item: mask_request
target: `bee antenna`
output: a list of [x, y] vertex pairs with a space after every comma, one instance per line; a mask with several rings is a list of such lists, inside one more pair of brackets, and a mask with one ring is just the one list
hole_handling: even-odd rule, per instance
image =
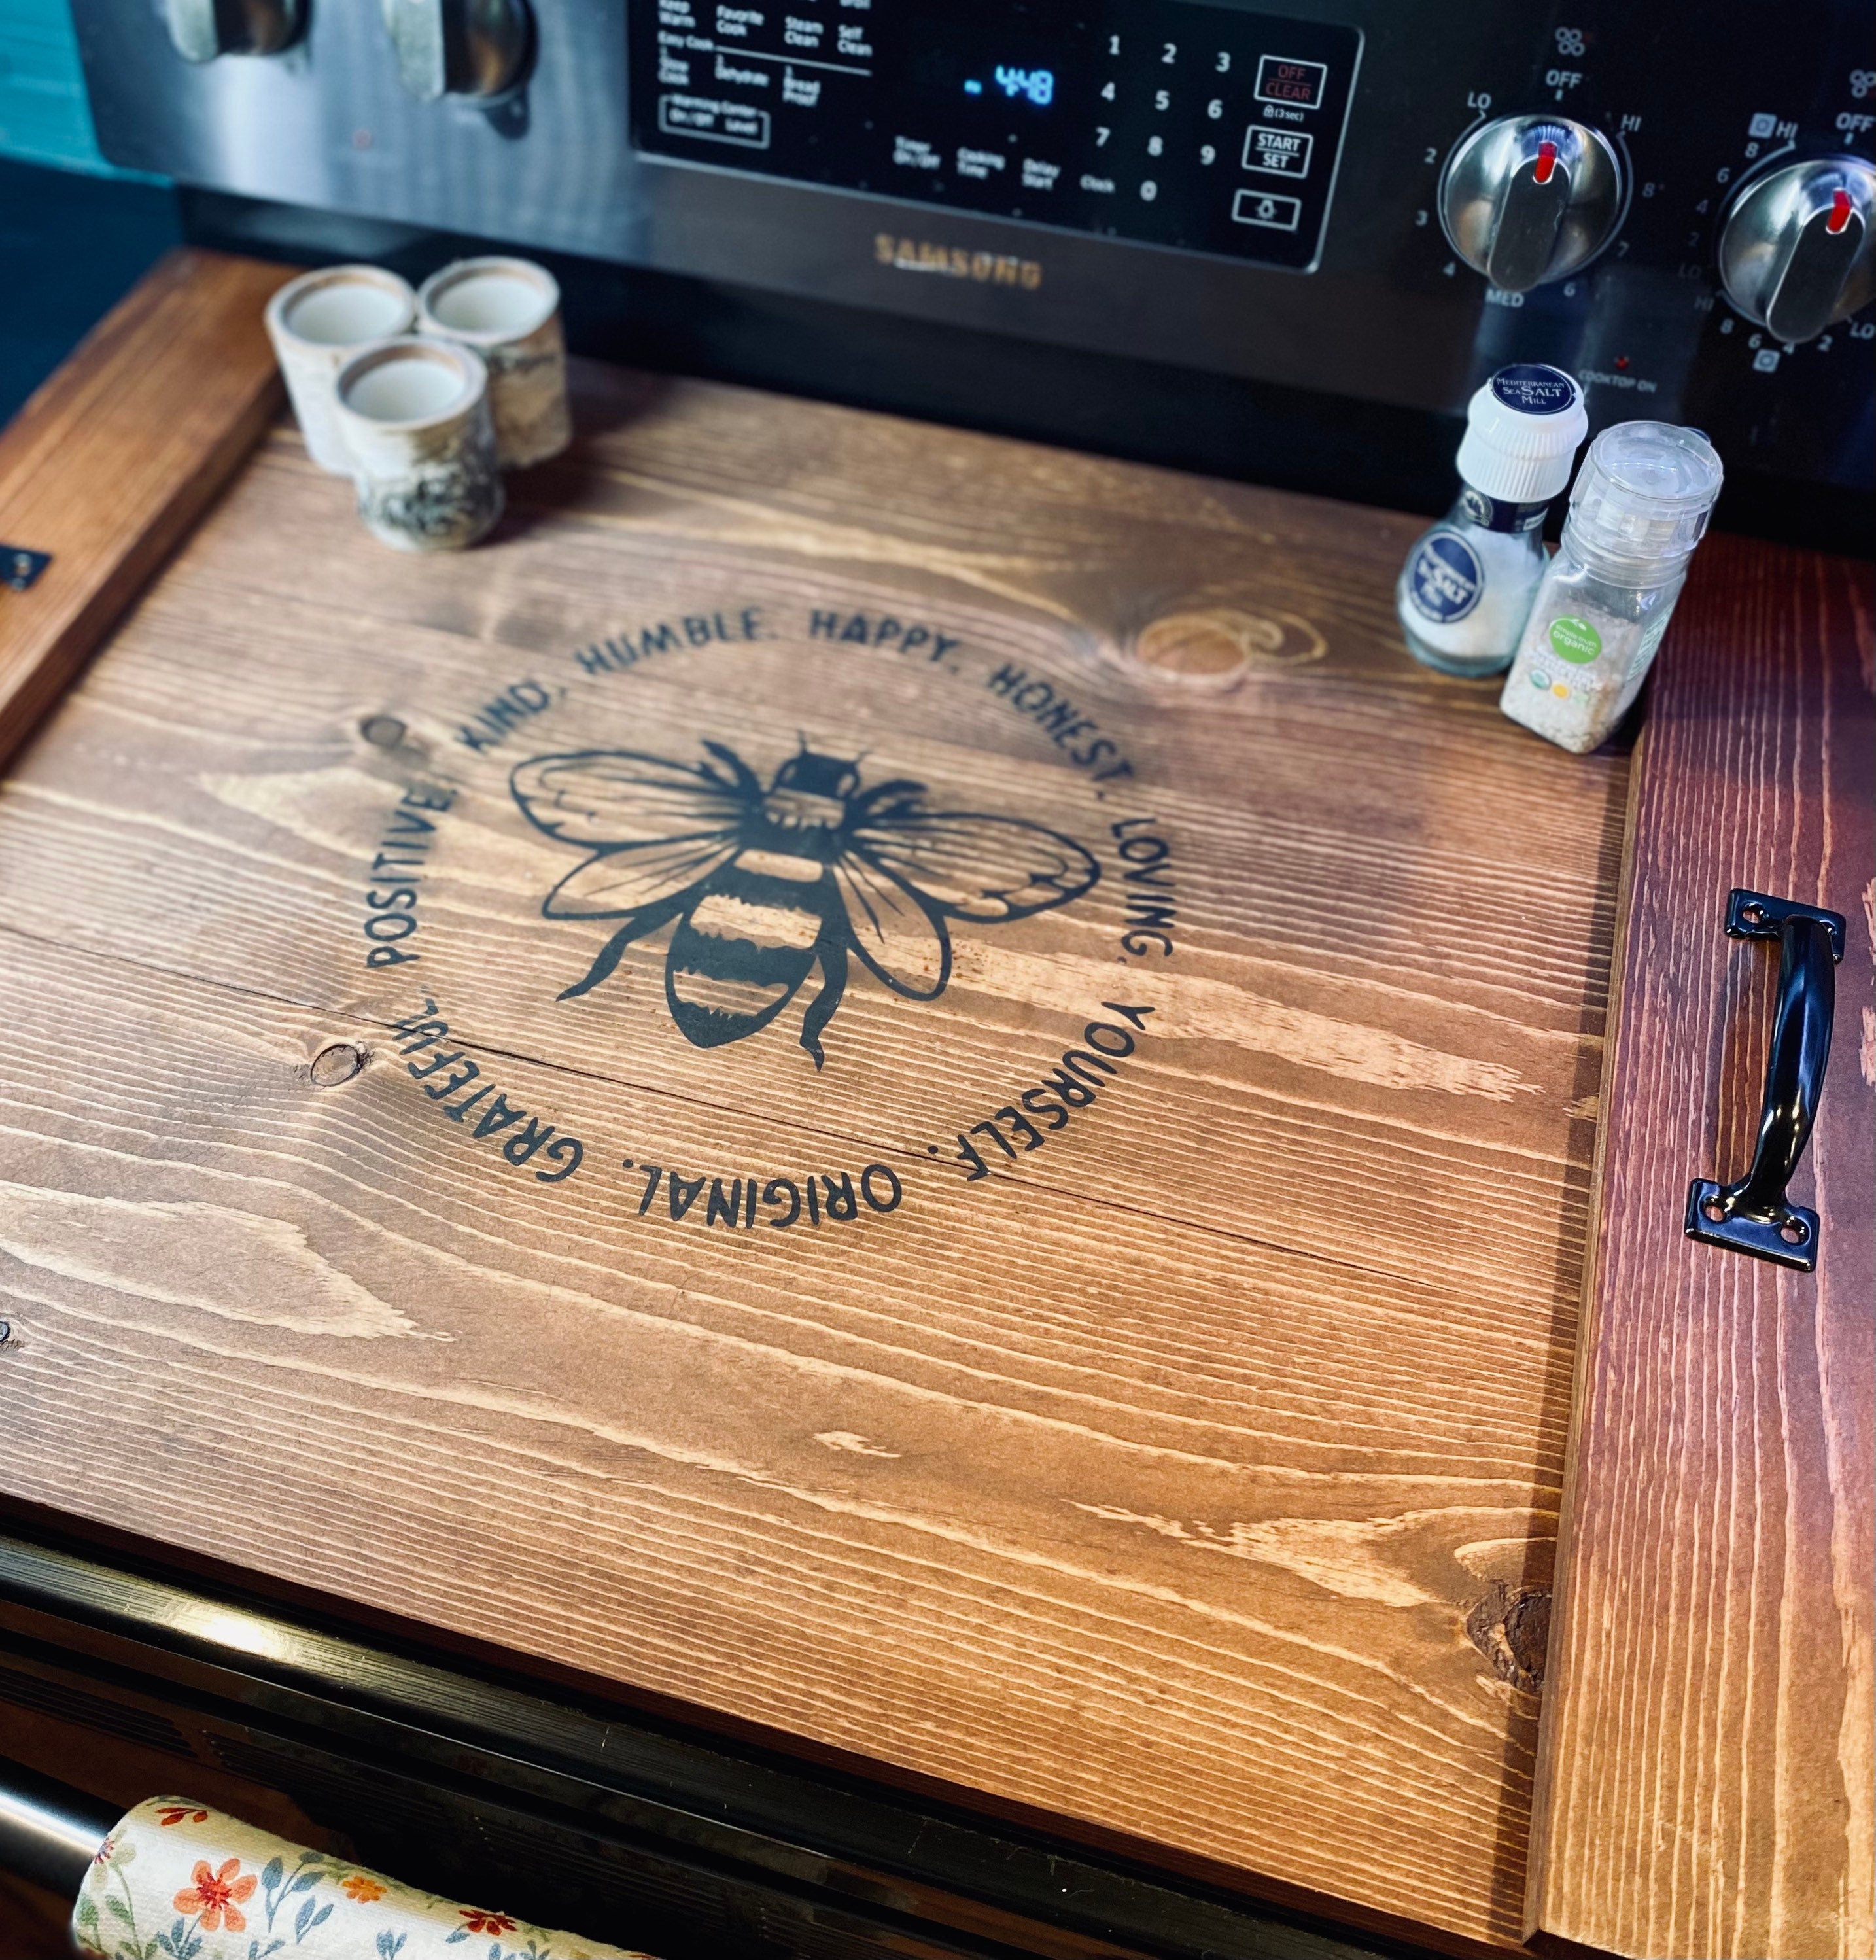
[[806, 733], [798, 730], [797, 733], [800, 753], [809, 753], [809, 746]]

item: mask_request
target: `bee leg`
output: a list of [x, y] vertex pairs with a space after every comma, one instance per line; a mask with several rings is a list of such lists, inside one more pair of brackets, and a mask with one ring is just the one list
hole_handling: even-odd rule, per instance
[[606, 942], [584, 978], [562, 991], [557, 998], [562, 1001], [583, 995], [613, 973], [628, 945], [660, 928], [676, 915], [690, 895], [688, 892], [671, 899], [641, 908], [628, 916], [625, 924]]
[[800, 1044], [812, 1058], [818, 1071], [823, 1067], [825, 1058], [819, 1036], [840, 1004], [847, 984], [848, 960], [845, 943], [838, 939], [824, 936], [819, 947], [819, 963], [823, 985], [805, 1012]]

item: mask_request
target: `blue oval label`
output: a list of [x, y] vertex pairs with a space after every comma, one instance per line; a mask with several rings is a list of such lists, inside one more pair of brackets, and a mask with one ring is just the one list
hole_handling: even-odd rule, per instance
[[1448, 624], [1464, 619], [1478, 604], [1485, 583], [1480, 560], [1471, 546], [1455, 532], [1437, 530], [1424, 537], [1415, 550], [1408, 568], [1408, 591], [1414, 608], [1434, 622]]
[[1565, 412], [1572, 406], [1579, 396], [1576, 382], [1561, 370], [1542, 364], [1516, 364], [1503, 368], [1493, 375], [1489, 384], [1493, 394], [1503, 405], [1520, 413], [1545, 416]]

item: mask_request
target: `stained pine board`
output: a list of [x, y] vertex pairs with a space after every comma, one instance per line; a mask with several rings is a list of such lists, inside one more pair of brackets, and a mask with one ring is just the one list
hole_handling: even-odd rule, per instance
[[[1876, 731], [1868, 566], [1715, 539], [1663, 656], [1641, 760], [1594, 1276], [1584, 1336], [1567, 1563], [1560, 1596], [1531, 1907], [1536, 1924], [1627, 1955], [1856, 1958], [1876, 1949], [1872, 1677], [1876, 1672], [1872, 1333], [1876, 1260], [1870, 1147], [1876, 1118], [1876, 954], [1871, 903], [1876, 864]], [[1723, 938], [1726, 895], [1736, 885], [1841, 911], [1849, 926], [1837, 988], [1833, 1051], [1813, 1144], [1792, 1195], [1824, 1217], [1817, 1272], [1803, 1275], [1685, 1239], [1680, 1225], [1691, 1178], [1741, 1176], [1757, 1132], [1778, 949]]]
[[[1412, 521], [720, 388], [583, 372], [577, 452], [514, 487], [514, 514], [486, 548], [440, 562], [382, 552], [286, 431], [269, 441], [138, 608], [0, 794], [0, 953], [14, 1039], [0, 1060], [0, 1273], [14, 1324], [0, 1481], [8, 1492], [595, 1675], [1188, 1869], [1457, 1942], [1518, 1939], [1541, 1644], [1581, 1270], [1626, 763], [1553, 755], [1502, 721], [1487, 695], [1414, 670], [1395, 644], [1389, 592]], [[616, 924], [545, 918], [547, 895], [590, 854], [532, 822], [512, 788], [517, 765], [596, 749], [701, 766], [712, 741], [770, 783], [803, 750], [924, 785], [922, 805], [1067, 838], [1099, 867], [1092, 887], [1016, 920], [949, 919], [951, 972], [932, 999], [895, 994], [855, 956], [817, 1068], [799, 1042], [811, 978], [763, 1029], [695, 1046], [668, 1004], [669, 924], [586, 996], [564, 1001]], [[1249, 646], [1257, 667], [1236, 694], [1188, 700], [1142, 686], [1109, 657], [1153, 628]], [[414, 874], [415, 931], [374, 926]], [[930, 941], [895, 970], [933, 992]], [[812, 1175], [819, 1220], [785, 1217]]]
[[24, 590], [0, 589], [0, 763], [24, 740], [105, 633], [252, 447], [276, 411], [281, 390], [259, 313], [288, 272], [259, 262], [194, 250], [170, 253], [104, 319], [0, 432], [0, 547], [47, 556], [50, 561]]

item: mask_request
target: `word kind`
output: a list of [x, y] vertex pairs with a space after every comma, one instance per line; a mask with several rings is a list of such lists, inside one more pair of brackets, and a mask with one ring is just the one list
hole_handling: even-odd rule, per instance
[[687, 1179], [675, 1169], [625, 1159], [624, 1168], [639, 1169], [647, 1179], [637, 1213], [647, 1216], [663, 1190], [672, 1222], [694, 1216], [706, 1225], [752, 1230], [758, 1223], [775, 1230], [852, 1221], [863, 1204], [874, 1214], [888, 1214], [897, 1209], [903, 1195], [899, 1178], [889, 1166], [877, 1163], [867, 1165], [856, 1181], [850, 1173], [807, 1174], [799, 1182], [781, 1176], [763, 1181], [754, 1174], [731, 1178], [711, 1177], [707, 1193], [704, 1176]]
[[[484, 1078], [480, 1065], [459, 1051], [446, 1052], [440, 1046], [449, 1037], [448, 1023], [436, 1017], [437, 1003], [426, 999], [421, 1012], [393, 1026], [403, 1040], [399, 1052], [407, 1058], [428, 1048], [435, 1051], [424, 1062], [407, 1061], [408, 1071], [445, 1118], [459, 1125], [471, 1141], [501, 1138], [498, 1147], [503, 1159], [517, 1168], [526, 1168], [539, 1156], [545, 1167], [533, 1170], [536, 1181], [543, 1183], [563, 1182], [578, 1169], [583, 1157], [583, 1144], [510, 1102], [494, 1084]], [[447, 1099], [465, 1089], [471, 1092], [455, 1104]]]
[[[973, 1125], [958, 1134], [956, 1160], [966, 1166], [965, 1182], [975, 1182], [988, 1175], [991, 1166], [970, 1138], [980, 1135], [1009, 1159], [1030, 1152], [1042, 1146], [1048, 1136], [1067, 1126], [1071, 1109], [1085, 1109], [1094, 1104], [1104, 1078], [1117, 1074], [1116, 1063], [1134, 1053], [1134, 1032], [1112, 1022], [1091, 1022], [1083, 1030], [1083, 1046], [1064, 1051], [1056, 1072], [994, 1112], [991, 1118]], [[1126, 1020], [1133, 1031], [1143, 1030], [1144, 1017], [1156, 1010], [1106, 1001], [1102, 1004], [1109, 1012]], [[1031, 1117], [1040, 1118], [1046, 1129], [1038, 1129]], [[940, 1147], [931, 1144], [927, 1150], [936, 1156]], [[1008, 1137], [999, 1125], [1009, 1125]]]
[[431, 814], [447, 811], [453, 800], [454, 791], [420, 783], [408, 788], [388, 819], [371, 864], [372, 882], [364, 894], [367, 911], [361, 930], [370, 943], [365, 953], [365, 964], [374, 968], [415, 962], [420, 956], [406, 944], [418, 932], [418, 892], [422, 870], [437, 829]]

